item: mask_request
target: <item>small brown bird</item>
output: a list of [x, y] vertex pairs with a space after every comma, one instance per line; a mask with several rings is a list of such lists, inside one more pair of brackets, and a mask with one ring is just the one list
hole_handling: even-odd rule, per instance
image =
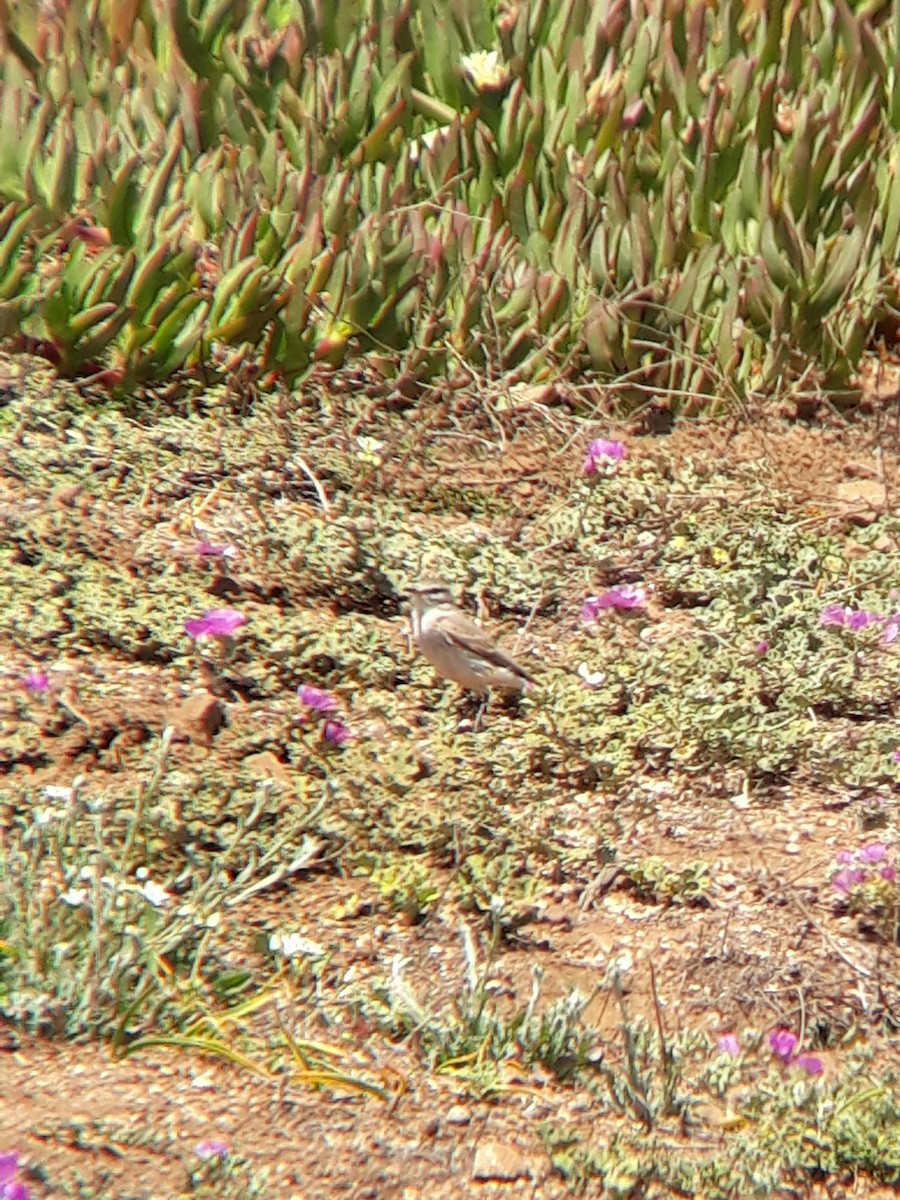
[[413, 640], [423, 655], [441, 675], [482, 696], [492, 687], [513, 691], [522, 691], [533, 681], [531, 675], [496, 643], [478, 624], [458, 608], [447, 584], [426, 579], [409, 589]]

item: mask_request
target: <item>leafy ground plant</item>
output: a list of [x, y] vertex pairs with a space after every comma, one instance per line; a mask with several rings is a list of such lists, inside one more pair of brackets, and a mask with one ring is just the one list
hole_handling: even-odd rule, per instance
[[[0, 574], [11, 603], [1, 629], [6, 676], [0, 743], [0, 1004], [18, 1051], [4, 1065], [0, 1145], [19, 1151], [18, 1176], [33, 1194], [124, 1195], [145, 1187], [247, 1189], [427, 1186], [466, 1189], [507, 1170], [555, 1195], [637, 1189], [739, 1196], [859, 1176], [888, 1186], [896, 1178], [894, 1028], [900, 1012], [889, 907], [896, 820], [894, 514], [888, 503], [873, 511], [845, 485], [880, 467], [866, 428], [845, 429], [839, 454], [828, 430], [681, 431], [662, 441], [539, 403], [533, 410], [485, 409], [497, 432], [485, 438], [484, 412], [446, 410], [423, 429], [419, 412], [374, 405], [353, 380], [312, 406], [286, 394], [238, 407], [223, 388], [139, 424], [54, 383], [31, 361], [9, 364]], [[502, 640], [537, 676], [518, 706], [492, 702], [476, 730], [465, 702], [408, 649], [400, 596], [411, 577], [444, 574], [470, 611], [488, 610]], [[105, 1104], [115, 1080], [146, 1139]], [[342, 1152], [324, 1160], [309, 1132], [325, 1124]], [[193, 1147], [207, 1140], [229, 1146], [228, 1159], [198, 1160]], [[85, 1119], [66, 1096], [75, 1086], [91, 1098]]]

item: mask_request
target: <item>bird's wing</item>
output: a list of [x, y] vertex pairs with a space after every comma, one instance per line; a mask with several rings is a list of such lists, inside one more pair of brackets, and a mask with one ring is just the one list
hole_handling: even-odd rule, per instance
[[449, 644], [477, 655], [495, 665], [504, 667], [522, 678], [533, 682], [532, 676], [514, 659], [500, 648], [479, 626], [462, 614], [453, 613], [441, 616], [434, 625]]

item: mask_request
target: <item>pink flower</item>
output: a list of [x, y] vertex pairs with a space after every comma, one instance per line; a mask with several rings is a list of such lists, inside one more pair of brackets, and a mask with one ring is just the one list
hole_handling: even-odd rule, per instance
[[589, 444], [583, 467], [584, 473], [590, 475], [597, 472], [599, 466], [622, 460], [626, 455], [626, 448], [622, 442], [612, 440], [596, 439]]
[[739, 1043], [737, 1037], [731, 1033], [720, 1035], [717, 1039], [717, 1047], [718, 1051], [731, 1057], [738, 1057], [740, 1053]]
[[832, 879], [832, 886], [841, 893], [848, 894], [851, 888], [865, 882], [866, 878], [866, 873], [860, 869], [843, 868]]
[[349, 729], [341, 722], [337, 720], [329, 719], [324, 722], [322, 733], [323, 740], [332, 745], [339, 746], [343, 746], [351, 739], [352, 735]]
[[804, 1071], [810, 1075], [817, 1076], [823, 1073], [824, 1067], [821, 1059], [815, 1056], [806, 1054], [802, 1054], [794, 1056], [790, 1061], [790, 1065], [794, 1066]]
[[38, 693], [46, 691], [49, 687], [49, 678], [43, 670], [37, 670], [24, 675], [21, 680], [21, 686], [27, 691], [33, 693]]
[[882, 861], [886, 854], [886, 846], [881, 843], [873, 843], [864, 847], [859, 851], [858, 856], [860, 861], [866, 863], [876, 863]]
[[195, 552], [199, 557], [206, 558], [222, 558], [233, 559], [238, 556], [237, 548], [232, 544], [214, 544], [207, 541], [201, 541], [196, 544], [194, 548]]
[[894, 761], [900, 763], [900, 750], [896, 750], [892, 752], [891, 757]]
[[[842, 850], [835, 856], [837, 865], [841, 868], [832, 878], [832, 885], [839, 891], [846, 895], [856, 886], [867, 883], [871, 879], [880, 878], [888, 883], [893, 883], [896, 877], [895, 866], [887, 860], [890, 850], [886, 844], [878, 842], [868, 844], [854, 853], [848, 850]], [[875, 874], [870, 869], [882, 863]]]
[[755, 653], [761, 656], [766, 654], [769, 649], [768, 641], [762, 640], [758, 642], [754, 646]]
[[194, 640], [205, 636], [220, 637], [230, 637], [247, 619], [243, 614], [231, 609], [208, 610], [201, 618], [187, 619], [184, 623], [184, 629]]
[[839, 605], [829, 605], [821, 612], [819, 621], [821, 626], [843, 626], [845, 622], [845, 609]]
[[856, 610], [852, 611], [848, 610], [845, 623], [847, 628], [853, 632], [857, 632], [865, 628], [869, 625], [882, 622], [883, 618], [877, 614], [863, 610]]
[[297, 695], [302, 704], [309, 708], [319, 712], [327, 712], [334, 711], [338, 706], [333, 697], [326, 691], [311, 685], [303, 684], [298, 690]]
[[227, 1144], [223, 1142], [215, 1140], [208, 1140], [198, 1143], [195, 1149], [195, 1153], [201, 1158], [205, 1160], [216, 1159], [224, 1159], [229, 1154], [229, 1148]]
[[784, 1061], [788, 1060], [793, 1054], [797, 1044], [797, 1037], [787, 1029], [782, 1028], [769, 1032], [768, 1039], [770, 1047], [775, 1055]]
[[586, 624], [595, 622], [600, 612], [607, 609], [628, 610], [635, 609], [643, 606], [646, 596], [645, 589], [628, 584], [615, 586], [596, 596], [587, 597], [581, 609], [581, 619]]
[[820, 625], [825, 626], [841, 626], [845, 627], [853, 632], [857, 632], [872, 624], [884, 622], [885, 618], [873, 612], [866, 610], [858, 610], [851, 607], [845, 607], [838, 605], [828, 605], [820, 615]]
[[768, 1036], [768, 1041], [773, 1052], [784, 1064], [796, 1067], [811, 1075], [821, 1075], [824, 1068], [821, 1060], [813, 1055], [795, 1053], [798, 1039], [791, 1031], [782, 1028], [772, 1031]]
[[0, 1200], [28, 1200], [28, 1190], [24, 1184], [16, 1181], [15, 1176], [18, 1169], [18, 1153], [14, 1151], [8, 1153], [0, 1154]]

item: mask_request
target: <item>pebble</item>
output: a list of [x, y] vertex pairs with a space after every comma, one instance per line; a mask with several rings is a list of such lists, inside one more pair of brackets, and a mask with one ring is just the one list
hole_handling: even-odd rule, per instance
[[225, 711], [221, 701], [207, 692], [199, 692], [189, 697], [180, 704], [171, 715], [169, 723], [181, 734], [194, 742], [208, 747], [214, 735], [221, 727], [225, 719]]
[[479, 1143], [475, 1153], [472, 1174], [473, 1180], [498, 1180], [511, 1181], [531, 1174], [529, 1163], [517, 1146], [488, 1140]]

